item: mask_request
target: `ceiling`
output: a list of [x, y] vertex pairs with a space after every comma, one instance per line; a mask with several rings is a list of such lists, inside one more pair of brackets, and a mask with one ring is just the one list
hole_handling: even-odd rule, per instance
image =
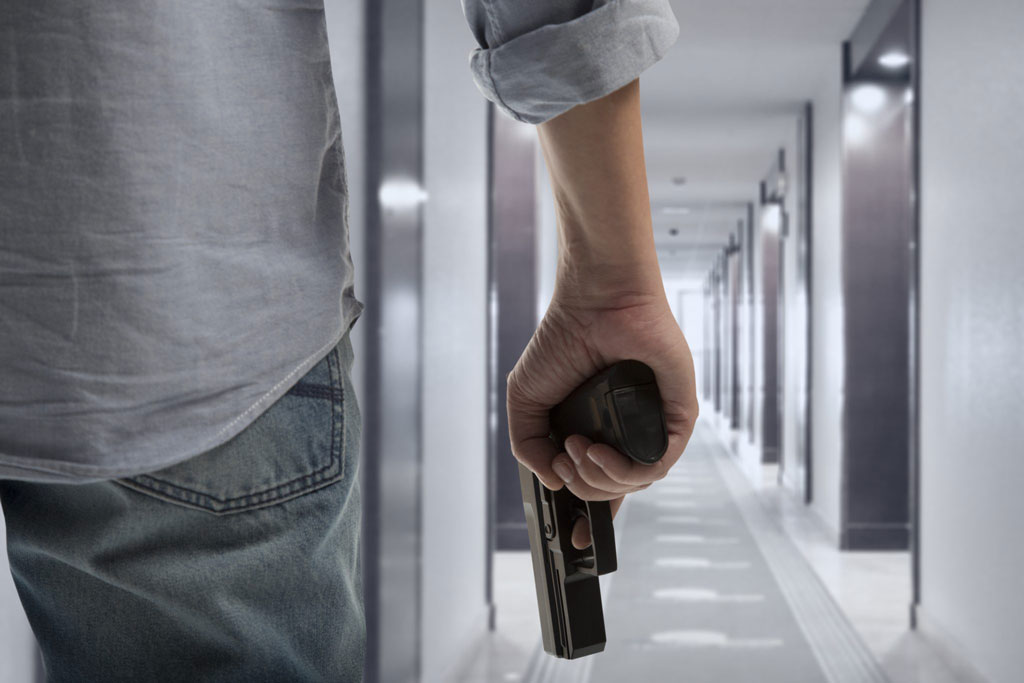
[[670, 0], [681, 28], [680, 39], [666, 57], [641, 76], [645, 145], [656, 239], [664, 277], [690, 280], [699, 287], [718, 252], [746, 213], [746, 204], [757, 199], [758, 183], [770, 166], [778, 149], [794, 134], [798, 112], [831, 78], [837, 78], [839, 48], [855, 27], [869, 0]]

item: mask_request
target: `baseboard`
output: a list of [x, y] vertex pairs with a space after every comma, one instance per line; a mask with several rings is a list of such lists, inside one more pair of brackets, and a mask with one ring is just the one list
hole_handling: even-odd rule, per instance
[[787, 468], [783, 470], [782, 481], [782, 488], [790, 494], [797, 497], [802, 495], [801, 487], [803, 483], [796, 478], [792, 468]]
[[820, 509], [812, 502], [807, 508], [811, 514], [810, 515], [814, 522], [827, 539], [831, 547], [839, 548], [839, 530], [827, 520], [822, 514]]
[[910, 540], [909, 524], [873, 524], [871, 525], [849, 525], [842, 529], [840, 537], [840, 546], [841, 550], [860, 551], [904, 551], [909, 550]]
[[929, 647], [957, 678], [965, 683], [988, 683], [989, 679], [982, 675], [972, 663], [969, 655], [963, 646], [942, 624], [935, 620], [924, 606], [919, 604], [914, 607], [914, 616], [918, 632], [927, 642]]
[[[803, 493], [792, 488], [782, 487], [781, 491], [792, 505], [796, 506], [806, 513], [806, 518], [814, 533], [820, 536], [826, 545], [833, 548], [839, 548], [839, 533], [822, 515], [819, 508], [815, 506], [813, 502], [809, 504], [804, 501]], [[799, 542], [797, 544], [803, 554], [803, 549]], [[808, 559], [809, 564], [814, 564]]]

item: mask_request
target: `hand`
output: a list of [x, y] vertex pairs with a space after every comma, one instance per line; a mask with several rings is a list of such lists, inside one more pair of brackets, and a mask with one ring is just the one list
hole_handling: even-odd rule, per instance
[[[551, 306], [508, 378], [507, 404], [512, 452], [519, 461], [536, 474], [545, 487], [556, 491], [564, 485], [581, 500], [610, 500], [613, 516], [620, 506], [625, 494], [643, 489], [665, 476], [682, 454], [691, 435], [698, 413], [693, 363], [689, 348], [662, 292], [611, 297], [571, 294], [575, 287], [560, 285]], [[606, 367], [625, 359], [641, 360], [653, 369], [661, 395], [668, 434], [668, 447], [662, 459], [653, 465], [638, 464], [609, 446], [590, 442], [579, 434], [566, 439], [566, 452], [559, 453], [550, 438], [549, 410], [585, 381]], [[589, 526], [581, 520], [574, 528], [572, 542], [578, 549], [590, 545]]]

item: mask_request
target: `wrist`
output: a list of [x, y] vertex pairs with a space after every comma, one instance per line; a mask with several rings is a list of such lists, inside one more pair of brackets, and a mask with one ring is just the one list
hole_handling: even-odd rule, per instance
[[640, 258], [631, 261], [619, 258], [613, 261], [597, 259], [591, 255], [574, 259], [560, 254], [557, 271], [553, 299], [559, 303], [573, 307], [595, 309], [622, 308], [667, 303], [659, 267], [656, 258]]

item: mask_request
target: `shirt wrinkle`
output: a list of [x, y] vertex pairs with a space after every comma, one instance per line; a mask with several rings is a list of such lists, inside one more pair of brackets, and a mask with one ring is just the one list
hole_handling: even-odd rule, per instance
[[353, 269], [348, 247], [339, 124], [322, 1], [207, 2], [203, 0], [153, 0], [144, 7], [116, 0], [50, 0], [45, 12], [24, 1], [0, 11], [0, 320], [0, 476], [49, 481], [79, 481], [153, 471], [213, 448], [241, 431], [341, 340], [363, 307], [352, 291]]

